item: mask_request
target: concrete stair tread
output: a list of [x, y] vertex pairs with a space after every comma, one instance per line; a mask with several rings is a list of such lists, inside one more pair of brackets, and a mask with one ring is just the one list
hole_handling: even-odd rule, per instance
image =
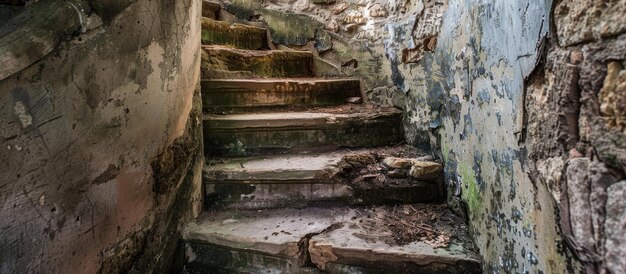
[[206, 191], [205, 205], [235, 209], [254, 209], [288, 207], [303, 207], [312, 205], [345, 204], [386, 204], [435, 202], [442, 201], [443, 191], [439, 177], [431, 178], [412, 178], [408, 173], [403, 176], [397, 176], [398, 171], [384, 165], [382, 161], [387, 157], [402, 156], [412, 159], [419, 159], [410, 148], [401, 146], [351, 150], [345, 149], [323, 153], [274, 155], [255, 157], [225, 158], [218, 160], [210, 160], [204, 169], [203, 180]]
[[346, 103], [350, 98], [361, 98], [360, 82], [358, 79], [336, 78], [337, 79], [317, 78], [277, 78], [272, 79], [224, 79], [202, 80], [203, 103], [205, 110], [214, 113], [235, 113], [254, 112], [283, 109], [290, 107], [313, 107], [339, 105]]
[[202, 45], [202, 62], [201, 66], [203, 79], [230, 78], [263, 78], [286, 77], [311, 77], [315, 75], [315, 59], [312, 53], [307, 51], [264, 50], [254, 50], [238, 49], [224, 46], [214, 45]]
[[396, 145], [402, 142], [403, 138], [402, 119], [402, 112], [396, 108], [379, 107], [368, 104], [348, 104], [332, 107], [311, 108], [305, 111], [262, 112], [256, 113], [234, 114], [219, 115], [215, 114], [203, 114], [203, 126], [206, 154], [213, 156], [247, 156], [318, 151], [328, 151], [342, 147], [361, 148]]
[[378, 107], [354, 105], [345, 105], [340, 107], [315, 108], [314, 111], [280, 112], [258, 113], [232, 114], [223, 115], [211, 114], [205, 114], [204, 119], [209, 123], [205, 125], [210, 129], [260, 128], [300, 127], [307, 127], [322, 126], [330, 124], [334, 124], [349, 120], [354, 121], [373, 119], [377, 117], [394, 116], [402, 116], [402, 111], [392, 107]]
[[[394, 270], [407, 271], [402, 273], [481, 273], [480, 261], [467, 233], [467, 229], [459, 218], [446, 211], [440, 218], [450, 219], [449, 223], [429, 223], [421, 225], [430, 227], [443, 235], [454, 235], [445, 247], [438, 247], [434, 242], [415, 240], [401, 245], [394, 242], [395, 233], [389, 227], [379, 222], [401, 214], [392, 207], [341, 207], [319, 208], [312, 207], [301, 209], [286, 209], [227, 212], [223, 211], [206, 214], [197, 221], [186, 226], [183, 233], [183, 238], [187, 246], [187, 254], [192, 254], [189, 264], [212, 264], [212, 247], [218, 248], [222, 252], [230, 252], [248, 260], [219, 266], [238, 272], [242, 267], [247, 270], [276, 270], [272, 273], [296, 273], [300, 267], [313, 266], [334, 273], [349, 273], [357, 269], [374, 269], [382, 267], [390, 272]], [[424, 205], [413, 205], [409, 208], [422, 210], [418, 214], [430, 214], [428, 210], [441, 212], [441, 207]], [[279, 263], [271, 265], [271, 258], [276, 258]], [[408, 210], [406, 205], [400, 210]]]
[[257, 183], [268, 182], [316, 182], [323, 183], [325, 178], [335, 172], [343, 156], [352, 152], [346, 150], [325, 153], [308, 154], [294, 154], [248, 157], [228, 158], [222, 159], [220, 163], [205, 167], [205, 179], [209, 181], [253, 181]]
[[[243, 49], [233, 48], [221, 45], [202, 45], [202, 50], [208, 51], [227, 52], [237, 54], [246, 57], [263, 57], [274, 54], [282, 54], [286, 56], [309, 57], [314, 57], [313, 53], [309, 51], [293, 50], [278, 50], [280, 49], [272, 50], [257, 50]], [[275, 78], [281, 78], [280, 76]]]
[[220, 21], [209, 18], [202, 18], [202, 44], [217, 45], [228, 47], [251, 50], [268, 49], [266, 29], [237, 23], [231, 23], [224, 21]]
[[[328, 83], [349, 82], [356, 82], [360, 83], [359, 79], [352, 78], [338, 77], [334, 78], [316, 77], [304, 77], [282, 78], [263, 78], [241, 79], [203, 79], [202, 82], [215, 83], [226, 83], [236, 85], [240, 85], [262, 84], [285, 83], [308, 84]], [[220, 92], [220, 90], [210, 89], [210, 92]]]

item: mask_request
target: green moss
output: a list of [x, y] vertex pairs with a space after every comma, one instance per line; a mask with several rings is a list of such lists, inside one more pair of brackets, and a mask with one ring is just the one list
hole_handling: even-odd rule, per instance
[[480, 211], [481, 207], [482, 199], [480, 195], [479, 188], [477, 184], [474, 172], [468, 165], [459, 162], [458, 171], [462, 181], [463, 192], [462, 190], [462, 199], [467, 203], [469, 208], [470, 214], [476, 214]]

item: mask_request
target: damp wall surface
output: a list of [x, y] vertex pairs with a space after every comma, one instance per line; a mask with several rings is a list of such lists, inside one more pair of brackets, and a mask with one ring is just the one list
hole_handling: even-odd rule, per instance
[[572, 0], [548, 1], [490, 1], [468, 0], [448, 1], [340, 0], [336, 1], [284, 0], [269, 1], [251, 0], [230, 0], [226, 9], [248, 20], [265, 20], [275, 43], [298, 49], [312, 50], [320, 57], [340, 68], [347, 75], [361, 78], [370, 101], [404, 108], [407, 142], [425, 151], [438, 155], [444, 162], [449, 206], [468, 219], [473, 234], [484, 260], [485, 273], [568, 273], [608, 271], [615, 274], [626, 271], [622, 258], [626, 253], [619, 243], [625, 240], [623, 203], [617, 197], [624, 198], [626, 151], [625, 123], [626, 73], [625, 67], [626, 41], [626, 1], [597, 2]]
[[179, 227], [197, 214], [200, 208], [200, 183], [202, 162], [201, 109], [199, 95], [200, 0], [139, 0], [132, 3], [100, 1], [83, 18], [84, 29], [64, 38], [51, 52], [33, 64], [0, 82], [0, 273], [147, 273], [167, 271], [174, 263]]
[[467, 214], [472, 232], [483, 257], [485, 271], [491, 273], [571, 273], [580, 267], [574, 262], [561, 237], [556, 206], [546, 186], [532, 179], [525, 144], [525, 81], [533, 72], [540, 61], [550, 27], [551, 1], [449, 1], [442, 22], [435, 50], [424, 54], [418, 64], [422, 73], [416, 77], [403, 76], [405, 85], [419, 84], [424, 87], [410, 92], [408, 100], [412, 101], [417, 129], [435, 136], [436, 146], [446, 166], [445, 174], [448, 185], [449, 203], [460, 212]]

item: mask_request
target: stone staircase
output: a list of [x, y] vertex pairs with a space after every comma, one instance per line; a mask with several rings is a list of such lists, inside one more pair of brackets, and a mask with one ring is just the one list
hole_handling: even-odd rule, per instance
[[187, 225], [183, 234], [187, 273], [481, 273], [481, 263], [463, 221], [446, 209], [441, 174], [441, 165], [419, 155], [409, 147], [403, 145], [402, 112], [396, 109], [363, 103], [360, 82], [354, 79], [322, 78], [320, 70], [328, 68], [310, 52], [290, 50], [270, 50], [266, 29], [233, 21], [233, 16], [215, 3], [205, 1], [203, 12], [202, 98], [205, 112], [203, 120], [207, 164], [204, 170], [205, 211], [198, 220]]

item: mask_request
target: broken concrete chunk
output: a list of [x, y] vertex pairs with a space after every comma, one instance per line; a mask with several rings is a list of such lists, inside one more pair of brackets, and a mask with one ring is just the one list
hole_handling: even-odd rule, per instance
[[410, 169], [412, 165], [412, 160], [410, 159], [394, 157], [388, 157], [383, 160], [383, 164], [384, 164], [388, 167], [396, 169]]
[[608, 197], [606, 204], [606, 221], [604, 229], [606, 238], [606, 252], [605, 257], [606, 267], [610, 273], [626, 273], [626, 249], [626, 225], [626, 181], [621, 181], [609, 187], [607, 191]]
[[440, 164], [435, 162], [419, 161], [412, 161], [412, 165], [411, 169], [409, 173], [413, 178], [425, 180], [434, 179], [438, 177], [441, 173], [444, 167]]
[[327, 263], [336, 261], [339, 258], [333, 253], [333, 249], [331, 245], [323, 243], [324, 242], [319, 243], [311, 239], [310, 243], [309, 251], [312, 262], [322, 270], [326, 270], [326, 265]]

